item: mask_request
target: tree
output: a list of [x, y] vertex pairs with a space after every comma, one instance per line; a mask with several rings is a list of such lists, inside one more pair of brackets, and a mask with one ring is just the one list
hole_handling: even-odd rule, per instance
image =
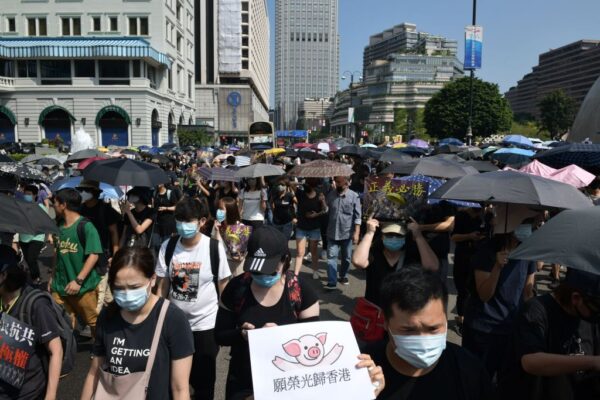
[[195, 147], [210, 146], [213, 142], [213, 136], [207, 133], [205, 129], [200, 128], [198, 129], [178, 129], [177, 133], [179, 140], [179, 145], [183, 147], [188, 146], [197, 146]]
[[408, 111], [404, 108], [398, 108], [394, 110], [394, 120], [392, 130], [393, 128], [393, 134], [398, 135], [402, 135], [406, 133], [407, 127]]
[[[448, 84], [431, 98], [425, 106], [424, 117], [425, 126], [429, 135], [440, 139], [450, 137], [465, 138], [467, 133], [469, 113], [469, 102], [470, 78], [466, 77], [455, 80]], [[475, 78], [473, 84], [473, 117], [472, 124], [473, 136], [486, 137], [501, 131], [509, 130], [512, 122], [512, 112], [508, 102], [500, 93], [498, 85]]]
[[550, 132], [551, 136], [554, 138], [560, 137], [564, 133], [569, 130], [573, 123], [575, 118], [575, 101], [560, 89], [549, 93], [542, 99], [538, 105], [540, 112], [540, 127]]

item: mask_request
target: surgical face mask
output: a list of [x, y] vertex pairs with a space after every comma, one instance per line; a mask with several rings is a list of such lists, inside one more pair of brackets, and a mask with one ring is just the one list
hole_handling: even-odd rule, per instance
[[284, 185], [278, 185], [278, 188], [279, 192], [284, 192], [286, 190], [286, 186]]
[[384, 247], [391, 251], [397, 251], [401, 250], [404, 246], [405, 244], [405, 238], [403, 237], [396, 237], [392, 236], [387, 238], [384, 234], [382, 241], [383, 239], [383, 243]]
[[128, 311], [133, 312], [140, 310], [144, 306], [148, 300], [149, 296], [148, 290], [148, 286], [136, 289], [130, 290], [113, 290], [113, 296], [116, 302], [119, 307]]
[[253, 281], [259, 285], [259, 286], [267, 288], [273, 287], [281, 278], [281, 275], [282, 274], [278, 273], [274, 275], [270, 275], [254, 274], [252, 275]]
[[23, 196], [24, 201], [29, 202], [33, 202], [33, 197], [34, 196], [30, 195], [27, 194]]
[[82, 203], [84, 203], [92, 199], [93, 197], [93, 196], [90, 192], [84, 191], [82, 191], [81, 194]]
[[226, 216], [226, 212], [224, 210], [220, 209], [219, 208], [216, 212], [216, 219], [219, 223], [223, 223], [221, 222], [225, 221]]
[[532, 225], [530, 224], [520, 224], [514, 231], [514, 235], [521, 243], [532, 235]]
[[178, 235], [182, 237], [183, 238], [188, 239], [192, 238], [197, 234], [198, 230], [198, 223], [194, 222], [186, 222], [176, 221], [176, 228]]
[[139, 196], [135, 195], [132, 195], [128, 196], [128, 201], [133, 204], [138, 203], [140, 200]]
[[428, 368], [435, 364], [439, 359], [446, 347], [447, 331], [442, 334], [432, 335], [393, 335], [390, 331], [390, 334], [393, 339], [395, 346], [395, 353], [401, 358], [414, 367], [420, 369]]

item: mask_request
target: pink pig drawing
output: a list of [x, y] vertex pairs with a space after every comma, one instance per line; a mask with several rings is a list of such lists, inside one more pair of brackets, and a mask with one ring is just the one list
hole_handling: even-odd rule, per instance
[[285, 372], [300, 368], [313, 367], [320, 365], [325, 366], [334, 364], [338, 360], [341, 355], [344, 347], [336, 343], [329, 353], [325, 354], [325, 350], [324, 346], [326, 342], [327, 333], [319, 333], [316, 335], [304, 335], [298, 339], [294, 339], [282, 345], [285, 353], [291, 357], [295, 358], [296, 362], [286, 360], [276, 356], [272, 362], [278, 369]]

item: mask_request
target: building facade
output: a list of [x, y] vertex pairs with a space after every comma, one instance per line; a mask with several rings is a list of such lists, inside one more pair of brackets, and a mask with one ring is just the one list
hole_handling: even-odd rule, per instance
[[195, 124], [212, 129], [224, 141], [232, 141], [243, 142], [247, 140], [248, 127], [252, 121], [269, 121], [270, 73], [269, 50], [270, 30], [266, 0], [195, 0], [196, 31], [196, 115]]
[[338, 23], [338, 0], [277, 0], [276, 5], [275, 75], [275, 126], [281, 130], [292, 130], [296, 128], [298, 106], [307, 98], [328, 98], [334, 96], [339, 86], [339, 46]]
[[539, 117], [538, 105], [542, 98], [554, 90], [561, 89], [575, 101], [577, 108], [581, 106], [589, 90], [600, 76], [600, 40], [581, 40], [539, 55], [539, 63], [526, 75], [518, 82], [517, 86], [510, 88], [505, 95], [510, 104], [514, 114], [535, 117]]
[[308, 98], [299, 103], [298, 112], [298, 120], [301, 121], [301, 128], [313, 131], [318, 131], [325, 127], [330, 120], [333, 113], [333, 98], [308, 99]]
[[69, 143], [74, 132], [82, 128], [101, 146], [115, 145], [120, 146], [158, 145], [175, 141], [176, 125], [194, 122], [194, 14], [191, 0], [139, 0], [134, 2], [123, 0], [71, 0], [67, 2], [56, 0], [3, 0], [0, 14], [0, 140], [38, 142], [46, 139]]

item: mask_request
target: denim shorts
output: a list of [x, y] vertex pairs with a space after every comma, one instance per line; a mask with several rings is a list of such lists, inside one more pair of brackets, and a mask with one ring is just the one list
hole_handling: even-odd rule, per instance
[[310, 240], [313, 240], [317, 241], [321, 239], [321, 235], [320, 228], [315, 229], [311, 230], [304, 230], [300, 228], [296, 227], [296, 239], [302, 239], [306, 238]]

